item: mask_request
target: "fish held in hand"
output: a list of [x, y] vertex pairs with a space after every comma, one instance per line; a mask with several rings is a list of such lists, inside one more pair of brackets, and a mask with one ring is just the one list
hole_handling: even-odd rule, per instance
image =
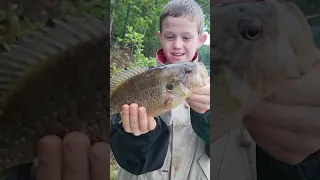
[[110, 120], [108, 112], [109, 100], [109, 56], [107, 52], [109, 45], [109, 30], [103, 22], [90, 15], [73, 17], [69, 16], [64, 19], [54, 21], [54, 28], [42, 28], [8, 46], [7, 51], [0, 54], [0, 171], [14, 166], [32, 162], [35, 158], [39, 140], [46, 135], [56, 135], [63, 138], [69, 131], [79, 131], [87, 134], [92, 143], [99, 141], [109, 143], [109, 134]]
[[125, 104], [135, 103], [146, 108], [147, 114], [151, 116], [156, 117], [176, 107], [187, 99], [194, 91], [198, 87], [204, 86], [208, 80], [208, 73], [203, 63], [199, 62], [188, 62], [182, 63], [172, 64], [156, 67], [149, 69], [145, 67], [133, 67], [119, 73], [111, 80], [110, 109], [110, 114], [112, 115], [121, 112], [121, 107]]
[[216, 141], [220, 137], [235, 127], [242, 121], [244, 116], [250, 114], [259, 104], [261, 100], [270, 96], [278, 85], [289, 79], [295, 79], [300, 78], [311, 70], [320, 59], [319, 49], [315, 45], [309, 26], [301, 10], [292, 2], [276, 0], [264, 0], [262, 1], [251, 1], [213, 5], [211, 12], [212, 17], [215, 19], [212, 23], [211, 42], [211, 66], [217, 70], [213, 72], [212, 85], [212, 101], [213, 105], [211, 117], [211, 142]]

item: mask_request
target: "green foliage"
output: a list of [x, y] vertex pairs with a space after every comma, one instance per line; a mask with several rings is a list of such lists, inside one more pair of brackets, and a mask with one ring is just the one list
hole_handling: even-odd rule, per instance
[[114, 156], [110, 147], [110, 153], [111, 151], [110, 156], [110, 180], [116, 180], [117, 178], [117, 174], [119, 169], [119, 165], [118, 165]]
[[[127, 26], [133, 27], [134, 31], [144, 35], [143, 42], [145, 47], [142, 53], [147, 57], [154, 56], [156, 50], [161, 47], [157, 36], [157, 32], [159, 31], [159, 19], [162, 9], [167, 2], [168, 4], [168, 0], [152, 0], [154, 1], [146, 0], [139, 0], [135, 1], [131, 0], [112, 0], [111, 3], [111, 17], [110, 17], [112, 24], [110, 24], [112, 28], [112, 39], [116, 41], [118, 37], [123, 38], [127, 32]], [[205, 30], [210, 33], [210, 0], [196, 0], [202, 8], [206, 18]]]
[[28, 18], [24, 18], [22, 21], [19, 17], [20, 13], [18, 4], [11, 4], [11, 2], [6, 10], [0, 10], [1, 18], [0, 20], [6, 21], [7, 22], [1, 25], [0, 26], [0, 45], [4, 45], [4, 47], [6, 43], [10, 43], [14, 41], [15, 37], [20, 37], [24, 35], [33, 30], [37, 29], [42, 26], [39, 23], [30, 21]]
[[67, 0], [62, 0], [61, 3], [60, 8], [64, 14], [76, 15], [83, 14], [87, 13], [92, 15], [100, 19], [103, 19], [106, 13], [106, 9], [109, 9], [108, 4], [105, 0], [83, 0], [82, 3], [76, 4], [76, 5]]
[[[309, 17], [315, 15], [319, 15], [320, 13], [320, 1], [318, 0], [289, 0], [295, 3], [303, 12], [307, 17]], [[320, 16], [314, 16], [314, 18], [309, 18], [308, 20], [309, 24], [313, 26], [317, 26], [320, 27]]]
[[198, 49], [199, 61], [203, 62], [205, 65], [206, 66], [210, 66], [210, 46], [208, 45], [204, 45]]
[[318, 0], [289, 0], [291, 1], [298, 5], [301, 9], [305, 15], [309, 15], [316, 14], [320, 12], [320, 1]]
[[117, 173], [118, 169], [116, 165], [114, 164], [112, 164], [110, 168], [110, 180], [116, 180], [117, 178]]
[[134, 31], [133, 32], [133, 27], [131, 26], [127, 26], [128, 31], [125, 35], [125, 37], [126, 38], [122, 39], [118, 37], [118, 42], [122, 42], [126, 43], [125, 47], [126, 46], [129, 44], [132, 44], [133, 47], [138, 48], [143, 48], [143, 45], [142, 44], [144, 35], [141, 34]]
[[[0, 21], [3, 21], [7, 23], [0, 24], [0, 45], [5, 46], [5, 44], [10, 43], [16, 39], [16, 37], [20, 37], [25, 35], [29, 33], [30, 31], [41, 28], [44, 25], [39, 22], [32, 21], [23, 15], [23, 7], [21, 7], [21, 4], [15, 4], [9, 3], [8, 8], [4, 10], [0, 10]], [[84, 0], [80, 3], [76, 5], [72, 4], [66, 0], [62, 0], [59, 8], [62, 10], [61, 16], [70, 15], [78, 15], [88, 13], [102, 20], [106, 17], [106, 9], [109, 9], [108, 4], [105, 0]]]
[[112, 62], [110, 65], [110, 69], [111, 73], [110, 74], [112, 78], [116, 73], [117, 73], [121, 71], [121, 67], [120, 69], [118, 65], [116, 62]]
[[9, 21], [11, 25], [12, 31], [16, 36], [20, 36], [25, 34], [25, 33], [36, 29], [42, 26], [39, 23], [35, 22], [31, 22], [28, 18], [24, 18], [24, 19], [22, 22], [19, 18], [19, 6], [16, 4], [9, 4], [9, 6], [7, 12], [7, 18]]
[[125, 37], [126, 38], [122, 39], [118, 37], [118, 42], [124, 42], [125, 44], [125, 46], [131, 45], [131, 49], [133, 50], [134, 48], [134, 54], [133, 52], [134, 57], [134, 61], [133, 65], [136, 66], [154, 66], [156, 62], [156, 59], [152, 57], [148, 58], [144, 56], [143, 52], [144, 44], [143, 46], [143, 41], [144, 35], [133, 31], [133, 27], [131, 26], [129, 26], [127, 27], [128, 31], [125, 35]]
[[[121, 47], [113, 49], [118, 53], [111, 53], [111, 59], [116, 60], [111, 63], [111, 75], [125, 66], [154, 66], [156, 62], [155, 55], [156, 51], [161, 47], [157, 34], [159, 30], [159, 20], [160, 14], [165, 4], [169, 2], [168, 0], [127, 0], [111, 0], [110, 8], [111, 12], [110, 17], [110, 24], [112, 31], [112, 41]], [[205, 27], [205, 32], [210, 32], [210, 0], [196, 0], [202, 8], [206, 18]], [[129, 57], [124, 57], [124, 53], [120, 51], [126, 51], [126, 49], [130, 49]], [[204, 61], [210, 61], [206, 58], [210, 55], [204, 55], [209, 51], [204, 51], [202, 56]], [[122, 62], [123, 59], [127, 59], [129, 62]]]

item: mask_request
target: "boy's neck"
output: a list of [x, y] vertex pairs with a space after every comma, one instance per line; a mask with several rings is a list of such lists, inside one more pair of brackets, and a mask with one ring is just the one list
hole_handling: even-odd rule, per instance
[[[165, 65], [167, 61], [166, 62], [166, 58], [163, 52], [163, 49], [159, 49], [156, 53], [157, 66], [158, 65]], [[192, 60], [194, 62], [198, 61], [198, 53], [197, 50]]]

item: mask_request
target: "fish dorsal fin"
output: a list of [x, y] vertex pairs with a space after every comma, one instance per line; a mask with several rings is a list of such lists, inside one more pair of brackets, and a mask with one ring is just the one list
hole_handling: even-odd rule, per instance
[[110, 84], [110, 92], [112, 93], [118, 86], [127, 81], [133, 77], [139, 74], [146, 72], [149, 68], [147, 67], [132, 67], [125, 70], [118, 72], [120, 73], [115, 74], [115, 76], [111, 79]]

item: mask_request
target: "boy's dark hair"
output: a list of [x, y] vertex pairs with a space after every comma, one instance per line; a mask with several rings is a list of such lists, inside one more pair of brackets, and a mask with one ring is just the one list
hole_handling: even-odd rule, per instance
[[174, 17], [188, 17], [193, 22], [197, 22], [198, 24], [198, 34], [202, 34], [204, 30], [204, 24], [205, 20], [204, 19], [204, 15], [202, 10], [198, 3], [193, 0], [173, 0], [166, 4], [160, 16], [160, 33], [162, 30], [162, 23], [165, 18], [169, 16]]

